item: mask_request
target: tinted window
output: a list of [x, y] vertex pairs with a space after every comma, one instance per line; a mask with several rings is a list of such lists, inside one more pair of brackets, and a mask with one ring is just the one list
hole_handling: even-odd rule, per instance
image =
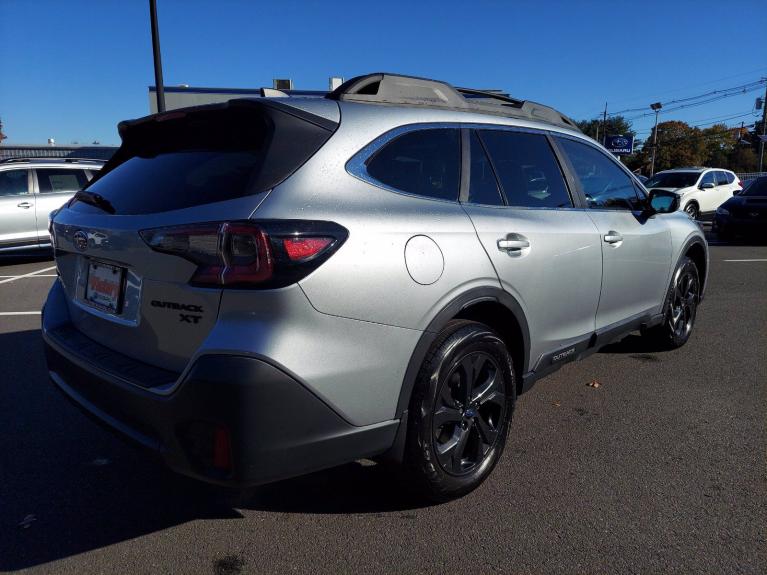
[[28, 193], [28, 170], [8, 170], [6, 171], [0, 171], [0, 197], [7, 196], [19, 195]]
[[406, 133], [389, 143], [376, 153], [367, 163], [367, 171], [369, 175], [383, 184], [401, 191], [430, 198], [449, 200], [458, 200], [460, 173], [460, 132], [456, 129], [429, 129]]
[[700, 182], [699, 186], [702, 186], [703, 184], [710, 183], [716, 185], [715, 177], [714, 176], [714, 172], [711, 171], [704, 174]]
[[767, 196], [767, 177], [760, 177], [747, 183], [746, 188], [738, 195], [745, 196]]
[[727, 175], [722, 171], [718, 171], [715, 173], [716, 183], [718, 185], [724, 185], [728, 184], [728, 182]]
[[482, 130], [480, 134], [491, 158], [503, 191], [510, 206], [534, 207], [571, 207], [572, 203], [563, 179], [561, 171], [551, 148], [545, 136], [536, 134], [499, 130]]
[[725, 172], [726, 177], [727, 179], [727, 183], [732, 184], [735, 180], [735, 174], [731, 172]]
[[84, 170], [60, 168], [62, 169], [36, 169], [39, 192], [43, 194], [47, 193], [68, 192], [74, 192], [81, 189], [87, 184], [88, 180]]
[[471, 155], [470, 178], [469, 202], [478, 204], [491, 205], [504, 205], [495, 175], [489, 160], [481, 143], [476, 133], [472, 130], [471, 139]]
[[[101, 195], [110, 202], [118, 215], [158, 213], [244, 197], [274, 188], [295, 171], [325, 143], [332, 134], [332, 124], [323, 119], [279, 103], [234, 100], [226, 104], [216, 105], [189, 112], [174, 111], [166, 115], [122, 124], [122, 145], [86, 189]], [[100, 212], [97, 208], [83, 202], [75, 202], [70, 209], [83, 212]]]
[[641, 210], [643, 206], [635, 190], [633, 182], [629, 175], [623, 170], [608, 156], [591, 146], [567, 139], [561, 139], [560, 141], [580, 181], [589, 206], [593, 208], [610, 209]]
[[699, 177], [699, 172], [668, 172], [656, 174], [645, 183], [645, 187], [650, 188], [654, 187], [665, 188], [670, 188], [674, 189], [687, 187], [695, 185]]

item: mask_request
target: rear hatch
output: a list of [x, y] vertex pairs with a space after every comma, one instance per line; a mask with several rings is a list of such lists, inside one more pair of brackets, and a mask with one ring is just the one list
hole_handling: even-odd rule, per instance
[[[224, 104], [179, 110], [119, 124], [122, 145], [96, 178], [54, 217], [52, 224], [60, 280], [66, 293], [72, 328], [107, 349], [165, 370], [181, 371], [209, 333], [216, 320], [222, 289], [238, 277], [254, 278], [269, 262], [258, 262], [245, 256], [257, 249], [261, 232], [240, 222], [247, 220], [272, 188], [291, 175], [329, 139], [338, 124], [330, 120], [271, 100], [234, 100]], [[224, 266], [218, 265], [224, 249], [232, 254]]]

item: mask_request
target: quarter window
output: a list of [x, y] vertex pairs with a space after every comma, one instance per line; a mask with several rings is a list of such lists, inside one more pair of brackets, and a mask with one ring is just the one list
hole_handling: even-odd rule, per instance
[[37, 169], [38, 186], [40, 194], [63, 192], [74, 192], [79, 190], [87, 185], [88, 179], [84, 170], [72, 169]]
[[28, 193], [28, 170], [8, 170], [6, 171], [0, 171], [0, 197], [5, 196], [23, 195]]
[[381, 183], [397, 190], [429, 198], [457, 201], [459, 192], [460, 172], [460, 134], [458, 129], [439, 129], [420, 130], [406, 133], [389, 143], [376, 153], [367, 163], [367, 171], [370, 176]]
[[470, 176], [469, 203], [488, 205], [504, 205], [492, 166], [476, 133], [472, 130], [470, 150], [471, 154]]
[[489, 154], [509, 206], [552, 208], [573, 207], [558, 163], [545, 135], [503, 130], [482, 130], [480, 134]]
[[597, 209], [612, 209], [637, 211], [642, 209], [642, 201], [637, 194], [632, 180], [628, 174], [623, 170], [609, 157], [592, 146], [568, 139], [559, 139], [561, 144], [571, 163], [580, 182], [588, 203], [589, 207]]

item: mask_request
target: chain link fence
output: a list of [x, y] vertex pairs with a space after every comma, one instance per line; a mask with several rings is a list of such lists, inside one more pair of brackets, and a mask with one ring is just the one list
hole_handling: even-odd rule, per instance
[[0, 145], [0, 160], [12, 158], [76, 158], [99, 159], [108, 160], [118, 148], [109, 146], [16, 146]]

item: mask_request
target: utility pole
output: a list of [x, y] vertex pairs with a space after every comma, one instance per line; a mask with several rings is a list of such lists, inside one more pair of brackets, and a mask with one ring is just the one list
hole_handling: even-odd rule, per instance
[[763, 113], [762, 130], [762, 138], [760, 139], [759, 156], [759, 170], [760, 174], [763, 170], [764, 152], [765, 141], [764, 140], [765, 135], [767, 135], [767, 78], [762, 78], [765, 82], [765, 98], [762, 104]]
[[607, 144], [606, 143], [607, 129], [606, 123], [607, 119], [607, 103], [606, 101], [603, 117], [603, 145]]
[[653, 145], [651, 165], [651, 170], [650, 177], [654, 176], [654, 170], [656, 157], [657, 145], [657, 137], [658, 117], [659, 113], [662, 108], [662, 105], [659, 101], [650, 105], [651, 109], [655, 112], [655, 126], [653, 132]]
[[159, 114], [165, 111], [165, 101], [161, 57], [160, 53], [159, 32], [157, 19], [156, 0], [149, 0], [153, 53], [155, 80], [157, 109]]

